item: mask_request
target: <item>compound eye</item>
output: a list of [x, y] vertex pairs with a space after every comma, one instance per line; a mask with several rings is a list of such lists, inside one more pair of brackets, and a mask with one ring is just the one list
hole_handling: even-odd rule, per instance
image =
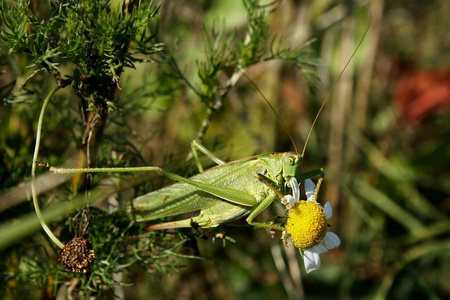
[[287, 157], [287, 162], [290, 166], [294, 165], [295, 161], [293, 157], [289, 157], [288, 159]]

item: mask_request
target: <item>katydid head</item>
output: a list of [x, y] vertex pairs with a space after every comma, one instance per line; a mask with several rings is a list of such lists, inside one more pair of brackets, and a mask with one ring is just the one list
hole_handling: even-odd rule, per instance
[[296, 177], [300, 174], [300, 168], [301, 156], [297, 154], [287, 152], [283, 154], [282, 165], [282, 176], [285, 182], [289, 183], [290, 179]]

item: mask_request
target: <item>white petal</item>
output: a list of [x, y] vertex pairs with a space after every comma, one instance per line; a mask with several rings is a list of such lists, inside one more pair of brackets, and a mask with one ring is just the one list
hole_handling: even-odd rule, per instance
[[323, 244], [324, 243], [319, 243], [319, 244], [311, 248], [314, 251], [319, 254], [325, 253], [329, 251], [328, 250]]
[[284, 196], [288, 203], [289, 204], [292, 206], [294, 206], [296, 201], [294, 200], [293, 196], [289, 195], [286, 195]]
[[331, 218], [332, 216], [332, 208], [330, 203], [328, 202], [326, 202], [324, 206], [325, 215], [327, 220]]
[[300, 197], [300, 190], [298, 182], [295, 177], [294, 177], [290, 179], [290, 183], [292, 190], [292, 194], [295, 201], [299, 201]]
[[335, 233], [331, 232], [327, 232], [323, 241], [323, 243], [327, 249], [333, 249], [339, 246], [340, 244], [340, 240], [338, 236]]
[[307, 273], [309, 273], [313, 271], [318, 269], [320, 267], [321, 263], [320, 257], [318, 253], [316, 252], [311, 248], [309, 249], [304, 251], [304, 257], [303, 255], [304, 261], [305, 269]]
[[305, 182], [305, 193], [308, 201], [309, 200], [313, 200], [314, 194], [315, 194], [316, 186], [312, 180], [308, 179], [306, 179]]

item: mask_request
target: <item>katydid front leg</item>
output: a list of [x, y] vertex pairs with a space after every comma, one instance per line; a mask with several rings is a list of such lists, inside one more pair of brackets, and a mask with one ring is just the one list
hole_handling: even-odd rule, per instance
[[268, 186], [273, 193], [269, 192], [269, 194], [264, 200], [259, 203], [246, 219], [247, 223], [253, 226], [261, 228], [273, 229], [275, 230], [284, 231], [284, 227], [277, 225], [268, 223], [258, 222], [253, 222], [253, 219], [261, 213], [274, 201], [279, 197], [283, 202], [287, 202], [286, 200], [279, 190], [276, 188], [271, 180], [262, 174], [256, 173], [258, 174], [254, 174], [254, 177], [267, 186]]
[[[246, 220], [250, 225], [257, 227], [278, 230], [283, 231], [286, 229], [282, 226], [276, 225], [268, 223], [257, 222], [253, 222], [253, 219], [261, 213], [278, 197], [284, 205], [286, 205], [287, 210], [291, 209], [291, 206], [286, 199], [279, 189], [276, 188], [272, 180], [262, 174], [256, 173], [258, 174], [254, 174], [254, 177], [267, 186], [274, 194], [269, 194], [264, 200], [260, 202], [250, 214]], [[323, 180], [324, 174], [323, 169], [319, 169], [303, 173], [300, 177], [300, 183], [306, 179], [319, 175], [320, 177], [318, 182], [317, 191], [321, 184]], [[314, 196], [315, 200], [317, 197], [317, 192]]]
[[246, 219], [247, 223], [250, 225], [261, 228], [274, 229], [274, 230], [285, 231], [284, 227], [277, 225], [269, 223], [259, 222], [253, 222], [253, 219], [265, 210], [273, 201], [277, 199], [277, 195], [273, 193], [269, 193], [269, 195], [262, 201], [255, 208]]

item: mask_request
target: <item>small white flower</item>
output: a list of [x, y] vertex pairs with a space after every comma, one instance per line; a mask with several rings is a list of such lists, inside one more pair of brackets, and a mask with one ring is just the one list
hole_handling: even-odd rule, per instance
[[334, 248], [340, 246], [340, 239], [336, 234], [329, 232], [326, 221], [332, 217], [332, 208], [329, 202], [325, 203], [323, 209], [320, 204], [316, 202], [316, 186], [309, 178], [304, 181], [307, 201], [300, 201], [300, 188], [297, 179], [293, 178], [289, 181], [292, 188], [292, 195], [286, 195], [284, 196], [292, 208], [288, 212], [288, 218], [286, 226], [286, 230], [290, 235], [293, 244], [301, 251], [304, 261], [305, 269], [307, 273], [318, 269], [321, 265], [320, 254], [325, 253]]

